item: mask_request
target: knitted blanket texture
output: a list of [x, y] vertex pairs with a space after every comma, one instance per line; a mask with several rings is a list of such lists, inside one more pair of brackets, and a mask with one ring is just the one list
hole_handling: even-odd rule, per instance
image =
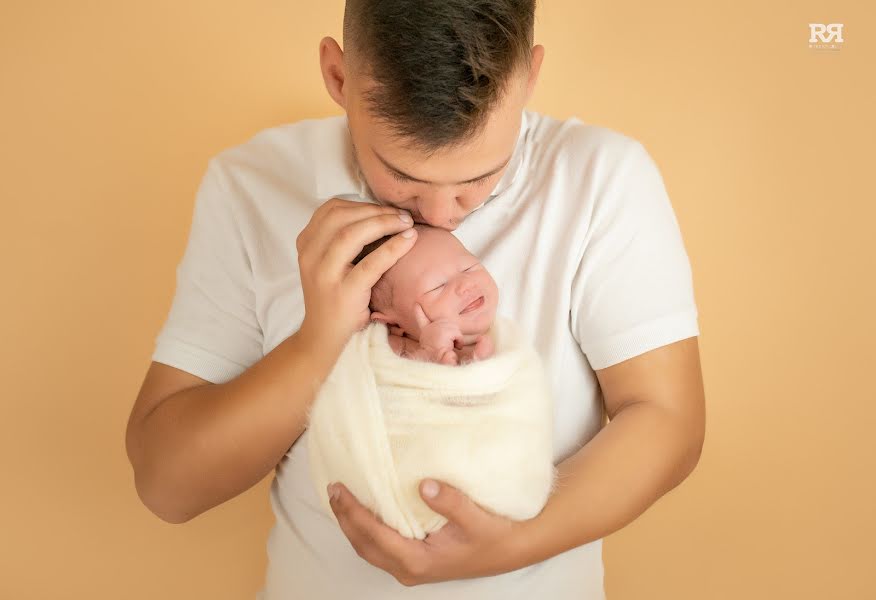
[[459, 488], [475, 502], [491, 512], [519, 521], [540, 513], [556, 483], [556, 471], [552, 458], [553, 403], [539, 355], [514, 322], [498, 315], [489, 333], [494, 341], [495, 352], [489, 359], [453, 366], [399, 357], [389, 345], [387, 325], [375, 321], [352, 336], [316, 396], [309, 411], [307, 450], [312, 481], [324, 512], [336, 521], [325, 489], [330, 482], [342, 482], [359, 501], [404, 537], [420, 539], [443, 526], [447, 519], [430, 508], [419, 496], [419, 483], [424, 478], [434, 478]]

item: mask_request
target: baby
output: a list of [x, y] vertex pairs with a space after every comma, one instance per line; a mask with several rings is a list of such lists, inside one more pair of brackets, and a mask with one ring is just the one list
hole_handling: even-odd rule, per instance
[[[498, 299], [498, 286], [478, 258], [468, 252], [459, 240], [447, 230], [415, 223], [418, 235], [415, 245], [387, 271], [372, 289], [370, 308], [372, 312], [371, 320], [387, 324], [389, 345], [398, 356], [449, 365], [460, 365], [491, 357], [495, 347], [488, 333], [494, 321]], [[366, 246], [353, 262], [357, 262], [390, 238], [386, 236]]]
[[[483, 508], [516, 521], [534, 517], [543, 508], [556, 480], [552, 443], [553, 411], [551, 390], [538, 354], [526, 333], [514, 320], [497, 313], [498, 285], [477, 258], [467, 251], [450, 231], [417, 224], [418, 236], [413, 246], [373, 285], [370, 304], [372, 322], [351, 336], [309, 409], [307, 442], [311, 479], [326, 515], [334, 517], [325, 487], [331, 482], [342, 481], [360, 502], [404, 537], [420, 539], [443, 526], [448, 518], [432, 510], [419, 495], [419, 483], [428, 476], [455, 486]], [[382, 238], [363, 248], [354, 264], [387, 240]]]

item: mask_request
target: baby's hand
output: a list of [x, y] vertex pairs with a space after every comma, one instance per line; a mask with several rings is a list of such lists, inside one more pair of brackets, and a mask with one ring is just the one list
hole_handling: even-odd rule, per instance
[[473, 352], [473, 355], [476, 360], [483, 360], [492, 356], [494, 352], [494, 345], [490, 336], [485, 334], [480, 336], [476, 342]]
[[423, 311], [419, 303], [415, 303], [414, 315], [420, 328], [419, 343], [421, 347], [429, 353], [434, 360], [443, 364], [458, 365], [458, 357], [455, 351], [455, 346], [463, 344], [463, 335], [457, 323], [444, 319], [430, 321]]
[[494, 352], [494, 343], [488, 334], [482, 334], [477, 337], [473, 343], [462, 348], [459, 352], [459, 365], [469, 364], [473, 362], [487, 359], [493, 356]]

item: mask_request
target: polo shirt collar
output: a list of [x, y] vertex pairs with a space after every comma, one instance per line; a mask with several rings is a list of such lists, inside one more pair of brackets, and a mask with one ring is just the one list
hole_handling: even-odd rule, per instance
[[[314, 146], [313, 164], [315, 177], [315, 192], [318, 200], [325, 201], [333, 197], [345, 197], [376, 202], [354, 158], [346, 114], [335, 121], [338, 125], [323, 136], [318, 137]], [[510, 187], [520, 172], [525, 170], [521, 168], [526, 153], [525, 146], [529, 138], [527, 134], [530, 120], [526, 110], [522, 110], [521, 125], [516, 145], [510, 163], [485, 203], [496, 197]], [[484, 206], [480, 204], [475, 210]]]

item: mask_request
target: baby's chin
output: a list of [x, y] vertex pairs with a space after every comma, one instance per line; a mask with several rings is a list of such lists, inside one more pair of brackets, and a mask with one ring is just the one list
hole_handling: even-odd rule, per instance
[[477, 310], [470, 313], [462, 314], [458, 316], [457, 321], [463, 334], [468, 335], [482, 335], [487, 333], [492, 326], [495, 318], [495, 307], [484, 307], [483, 310]]

